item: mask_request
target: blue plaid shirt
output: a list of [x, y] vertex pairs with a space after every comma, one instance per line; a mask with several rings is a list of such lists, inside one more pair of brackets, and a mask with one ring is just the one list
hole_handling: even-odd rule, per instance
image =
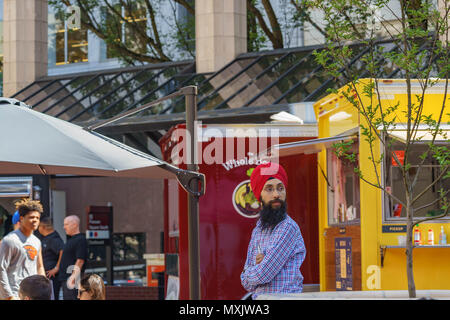
[[[267, 229], [262, 232], [261, 225], [261, 220], [258, 221], [253, 231], [249, 245], [244, 270], [241, 274], [241, 282], [243, 287], [249, 292], [253, 292], [252, 297], [255, 298], [259, 295], [265, 293], [297, 293], [302, 292], [303, 286], [303, 277], [300, 271], [300, 267], [304, 260], [306, 255], [306, 250], [299, 226], [293, 219], [286, 215], [286, 218], [282, 221], [271, 231]], [[264, 259], [258, 264], [256, 264], [256, 256], [259, 252], [264, 254]]]

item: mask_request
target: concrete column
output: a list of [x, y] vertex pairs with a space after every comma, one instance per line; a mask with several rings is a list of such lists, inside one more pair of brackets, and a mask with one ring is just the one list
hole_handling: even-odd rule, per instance
[[195, 15], [196, 31], [196, 64], [197, 72], [215, 72], [233, 59], [239, 54], [247, 52], [247, 29], [246, 6], [246, 1], [240, 0], [196, 0], [195, 5], [196, 17]]
[[4, 55], [3, 79], [4, 91], [3, 95], [7, 98], [37, 79], [47, 74], [47, 36], [48, 32], [47, 25], [48, 0], [4, 0], [4, 41], [3, 45]]

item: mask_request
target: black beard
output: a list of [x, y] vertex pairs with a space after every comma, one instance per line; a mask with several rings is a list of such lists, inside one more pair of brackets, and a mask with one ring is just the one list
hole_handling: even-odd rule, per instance
[[[263, 207], [260, 213], [260, 218], [261, 222], [262, 230], [269, 229], [271, 231], [275, 228], [277, 224], [285, 219], [286, 215], [286, 202], [281, 200], [274, 200], [276, 201], [271, 201], [267, 204], [263, 202]], [[272, 203], [277, 201], [281, 202], [281, 206], [277, 209], [272, 209]]]

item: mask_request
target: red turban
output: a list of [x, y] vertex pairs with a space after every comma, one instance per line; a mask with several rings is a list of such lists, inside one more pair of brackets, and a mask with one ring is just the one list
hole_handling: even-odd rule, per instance
[[286, 189], [288, 181], [287, 175], [283, 167], [277, 163], [268, 162], [270, 163], [261, 164], [256, 167], [253, 171], [251, 175], [250, 180], [251, 188], [257, 200], [259, 200], [261, 192], [265, 184], [269, 178], [275, 178], [280, 180], [284, 185]]

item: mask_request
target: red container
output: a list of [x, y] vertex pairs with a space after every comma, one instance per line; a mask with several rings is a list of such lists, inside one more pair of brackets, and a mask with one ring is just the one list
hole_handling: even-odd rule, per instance
[[[248, 193], [249, 169], [256, 167], [257, 159], [251, 159], [257, 145], [259, 153], [274, 144], [290, 142], [316, 138], [316, 126], [309, 125], [203, 125], [199, 140], [199, 157], [202, 161], [199, 165], [199, 171], [206, 176], [206, 193], [199, 199], [199, 226], [201, 278], [201, 299], [239, 299], [247, 293], [240, 284], [240, 275], [244, 265], [249, 241], [258, 217], [257, 213], [259, 209]], [[289, 215], [299, 224], [307, 250], [306, 258], [301, 268], [305, 284], [319, 284], [319, 278], [317, 163], [316, 154], [284, 157], [278, 159], [288, 174], [287, 205]], [[180, 283], [180, 299], [189, 299], [189, 284], [187, 193], [173, 180], [165, 180], [165, 253], [177, 253], [179, 258], [178, 274]], [[175, 135], [184, 129], [185, 125], [178, 125], [170, 130], [160, 141], [164, 161], [173, 162], [173, 153], [183, 156], [183, 152], [173, 152], [181, 140]], [[221, 153], [217, 150], [223, 150], [223, 162], [206, 164], [207, 158], [216, 157]], [[278, 139], [263, 138], [271, 133], [280, 135]], [[252, 129], [257, 131], [257, 137], [250, 137]], [[180, 168], [186, 168], [186, 164], [180, 164]], [[237, 128], [244, 129], [239, 134]], [[234, 135], [226, 134], [232, 131]], [[234, 154], [229, 153], [234, 149]]]

